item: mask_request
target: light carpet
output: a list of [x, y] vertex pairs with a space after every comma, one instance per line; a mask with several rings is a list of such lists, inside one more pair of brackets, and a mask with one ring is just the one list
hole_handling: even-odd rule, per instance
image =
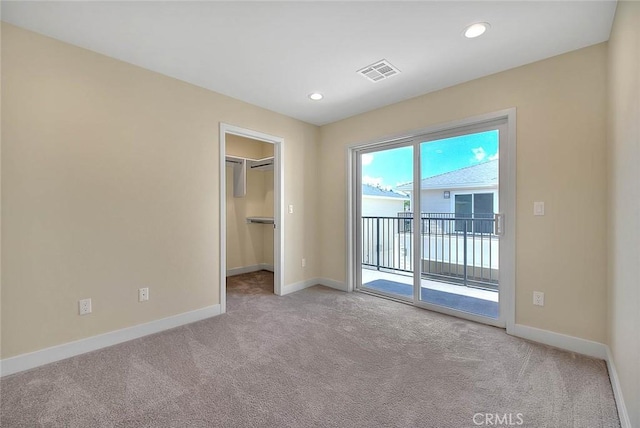
[[619, 423], [605, 362], [532, 343], [506, 335], [504, 331], [359, 293], [347, 294], [318, 285], [281, 298], [272, 294], [272, 275], [264, 271], [228, 278], [228, 314], [76, 357], [1, 379], [1, 427], [446, 427], [475, 427], [489, 415], [528, 427], [619, 427]]

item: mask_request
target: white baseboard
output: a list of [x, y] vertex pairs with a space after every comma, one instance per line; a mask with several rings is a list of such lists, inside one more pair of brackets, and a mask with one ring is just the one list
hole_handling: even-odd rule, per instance
[[346, 283], [326, 278], [318, 278], [319, 284], [332, 288], [342, 291], [347, 292], [348, 290]]
[[346, 284], [341, 282], [330, 279], [324, 278], [312, 278], [307, 280], [306, 280], [285, 286], [282, 295], [288, 294], [316, 285], [321, 285], [342, 291], [347, 291]]
[[258, 265], [260, 266], [260, 270], [266, 270], [271, 272], [275, 272], [274, 265], [262, 263], [262, 264]]
[[619, 379], [616, 369], [612, 353], [609, 347], [605, 345], [606, 349], [606, 360], [613, 391], [621, 424], [621, 428], [632, 428], [629, 415], [625, 404]]
[[250, 266], [227, 269], [226, 274], [227, 277], [232, 276], [248, 273], [264, 270], [274, 272], [274, 266], [269, 264], [261, 263], [263, 264], [259, 264]]
[[0, 363], [0, 376], [9, 375], [71, 357], [103, 348], [187, 324], [215, 316], [220, 314], [220, 305], [219, 304], [161, 319], [114, 331], [59, 345], [29, 353], [3, 359]]
[[548, 345], [561, 349], [605, 360], [607, 366], [617, 408], [621, 424], [621, 428], [631, 428], [630, 419], [625, 404], [612, 353], [607, 345], [597, 342], [523, 325], [517, 324], [507, 333], [521, 338]]
[[592, 357], [606, 360], [607, 356], [606, 345], [601, 343], [550, 331], [523, 325], [515, 324], [513, 329], [508, 329], [507, 333], [515, 336], [536, 342]]
[[294, 292], [299, 291], [312, 286], [320, 284], [319, 279], [317, 278], [312, 278], [306, 280], [284, 286], [281, 295], [285, 295], [290, 294]]

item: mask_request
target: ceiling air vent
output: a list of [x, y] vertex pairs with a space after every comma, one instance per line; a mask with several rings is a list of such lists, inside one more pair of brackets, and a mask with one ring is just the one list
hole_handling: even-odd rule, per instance
[[357, 71], [360, 74], [369, 80], [373, 82], [377, 82], [392, 76], [400, 73], [400, 71], [386, 60], [382, 59], [383, 60], [377, 61], [377, 62]]

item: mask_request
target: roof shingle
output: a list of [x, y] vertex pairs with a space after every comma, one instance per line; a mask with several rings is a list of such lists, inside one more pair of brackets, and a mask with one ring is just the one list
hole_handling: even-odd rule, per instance
[[[421, 180], [421, 189], [431, 189], [450, 188], [497, 185], [498, 181], [498, 159], [485, 162], [434, 176], [426, 178]], [[395, 189], [403, 191], [411, 191], [414, 183], [410, 182], [399, 186]]]
[[388, 190], [375, 186], [367, 184], [362, 184], [362, 196], [375, 196], [388, 197], [402, 199], [409, 199], [408, 195], [398, 192], [394, 190]]

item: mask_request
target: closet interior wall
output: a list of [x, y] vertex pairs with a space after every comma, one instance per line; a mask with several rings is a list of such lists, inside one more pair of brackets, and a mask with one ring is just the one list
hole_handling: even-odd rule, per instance
[[[246, 177], [246, 194], [242, 197], [234, 197], [233, 167], [227, 164], [226, 171], [226, 219], [227, 231], [226, 248], [227, 252], [226, 259], [227, 277], [243, 269], [255, 270], [259, 267], [268, 270], [273, 270], [274, 258], [274, 230], [272, 224], [247, 224], [246, 217], [274, 217], [274, 170], [260, 171], [247, 168]], [[226, 156], [254, 159], [263, 159], [274, 155], [274, 144], [267, 143], [230, 134], [226, 134]]]

